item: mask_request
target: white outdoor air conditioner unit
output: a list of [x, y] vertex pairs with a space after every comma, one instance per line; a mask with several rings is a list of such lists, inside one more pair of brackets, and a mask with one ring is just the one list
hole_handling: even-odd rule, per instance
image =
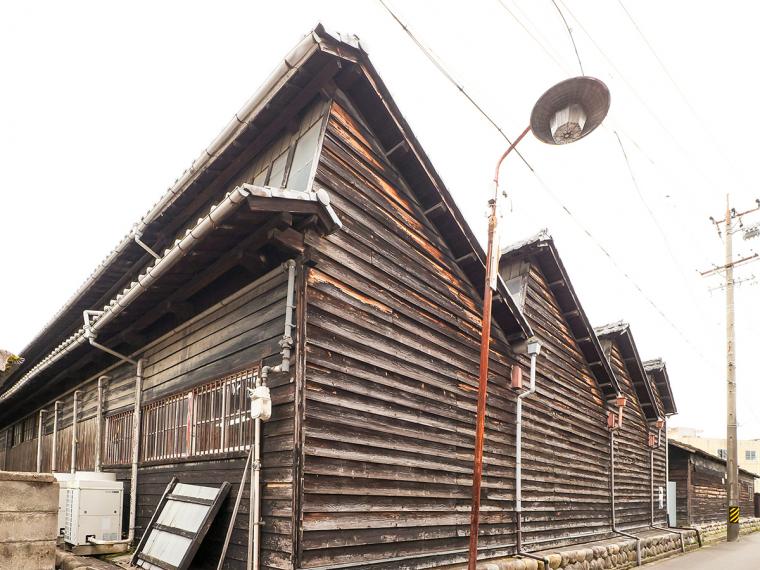
[[56, 529], [59, 537], [63, 537], [65, 529], [66, 513], [67, 489], [68, 483], [74, 476], [68, 472], [62, 472], [60, 473], [52, 473], [58, 482], [59, 486], [59, 497], [58, 520]]
[[105, 541], [120, 540], [122, 527], [123, 483], [116, 481], [115, 474], [98, 472], [77, 472], [66, 484], [65, 530], [64, 539], [66, 543], [74, 546], [87, 545], [90, 538]]

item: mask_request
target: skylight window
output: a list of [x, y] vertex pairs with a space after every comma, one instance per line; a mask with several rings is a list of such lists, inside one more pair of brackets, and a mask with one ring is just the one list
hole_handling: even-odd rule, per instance
[[315, 160], [318, 150], [321, 128], [325, 118], [324, 107], [317, 104], [311, 111], [304, 116], [298, 129], [295, 133], [285, 133], [277, 139], [263, 152], [258, 156], [249, 172], [254, 175], [251, 181], [254, 185], [288, 189], [298, 191], [308, 191], [313, 172]]

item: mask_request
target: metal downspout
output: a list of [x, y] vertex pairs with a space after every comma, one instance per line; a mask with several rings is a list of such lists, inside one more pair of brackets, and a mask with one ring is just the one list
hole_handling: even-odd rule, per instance
[[[249, 520], [249, 533], [247, 566], [248, 570], [260, 570], [260, 532], [262, 524], [261, 517], [261, 496], [260, 485], [261, 463], [261, 439], [262, 417], [257, 417], [254, 421], [254, 451], [251, 476]], [[263, 366], [260, 374], [256, 381], [256, 387], [265, 385], [270, 373], [288, 372], [290, 368], [290, 360], [293, 341], [292, 337], [295, 288], [295, 281], [296, 265], [294, 260], [287, 260], [282, 267], [288, 273], [287, 284], [285, 319], [283, 338], [280, 342], [282, 359], [280, 364], [273, 367], [269, 366]]]
[[36, 473], [41, 473], [42, 461], [42, 453], [43, 419], [43, 415], [47, 411], [44, 409], [40, 409], [38, 418], [37, 443]]
[[617, 529], [615, 510], [615, 448], [614, 444], [615, 440], [614, 433], [615, 433], [614, 428], [609, 430], [610, 436], [610, 486], [611, 508], [611, 512], [612, 532], [636, 540], [636, 548], [637, 566], [641, 566], [641, 538], [626, 532]]
[[136, 365], [135, 396], [134, 405], [132, 435], [132, 454], [130, 484], [129, 526], [127, 539], [121, 540], [104, 541], [92, 539], [88, 539], [89, 543], [104, 545], [128, 544], [134, 546], [136, 523], [137, 491], [137, 483], [139, 459], [139, 452], [141, 417], [141, 405], [143, 382], [143, 373], [144, 361], [142, 358], [136, 361], [125, 356], [119, 355], [123, 360]]
[[[110, 542], [112, 544], [128, 543], [133, 546], [135, 537], [137, 496], [137, 485], [141, 419], [141, 406], [144, 362], [142, 358], [135, 360], [114, 350], [104, 346], [96, 342], [97, 332], [90, 321], [90, 317], [103, 315], [102, 311], [84, 310], [83, 314], [84, 322], [84, 336], [92, 346], [116, 357], [122, 361], [135, 365], [136, 369], [135, 392], [133, 418], [132, 441], [132, 457], [131, 468], [129, 525], [128, 538], [124, 541], [119, 540]], [[99, 378], [99, 402], [101, 383]], [[102, 324], [102, 318], [97, 322]]]
[[132, 450], [131, 476], [130, 485], [130, 501], [129, 528], [127, 541], [130, 545], [134, 545], [136, 522], [137, 492], [137, 487], [141, 418], [141, 406], [143, 383], [143, 375], [144, 359], [139, 359], [136, 364], [135, 399], [133, 417]]
[[53, 428], [51, 448], [51, 472], [57, 472], [57, 446], [58, 424], [58, 417], [59, 405], [63, 402], [59, 401], [54, 401], [54, 411]]
[[[258, 416], [254, 421], [254, 449], [251, 476], [251, 489], [252, 507], [250, 510], [250, 515], [249, 526], [252, 530], [252, 540], [249, 540], [249, 550], [248, 565], [251, 570], [259, 570], [260, 566], [260, 531], [262, 523], [261, 518], [261, 496], [260, 485], [261, 463], [261, 428], [262, 420]], [[265, 383], [267, 371], [265, 366], [256, 381], [256, 388]]]
[[72, 428], [71, 451], [70, 473], [74, 474], [76, 470], [77, 454], [77, 447], [78, 443], [77, 438], [78, 401], [78, 396], [82, 392], [78, 390], [73, 393], [73, 419]]
[[[657, 445], [658, 446], [650, 448], [650, 489], [651, 493], [650, 502], [650, 528], [667, 532], [679, 535], [680, 539], [682, 553], [686, 553], [684, 533], [676, 530], [655, 525], [654, 504], [654, 450], [660, 448], [661, 430], [658, 430]], [[701, 537], [698, 536], [700, 543], [701, 545]], [[667, 477], [666, 479], [666, 488], [667, 486]]]
[[[697, 537], [699, 547], [701, 548], [703, 544], [700, 530], [695, 527], [682, 527], [678, 526], [677, 521], [672, 521], [676, 523], [676, 524], [672, 524], [670, 520], [668, 520], [668, 526], [675, 529], [695, 532]], [[666, 483], [669, 482], [669, 445], [668, 443], [669, 439], [667, 429], [667, 423], [665, 429], [665, 443], [666, 475]], [[669, 492], [666, 484], [666, 501], [669, 496]]]
[[103, 398], [105, 383], [109, 380], [109, 376], [99, 376], [97, 384], [97, 408], [96, 415], [97, 419], [96, 424], [96, 437], [95, 460], [94, 470], [99, 473], [102, 468], [102, 458], [101, 456], [103, 444]]
[[549, 559], [525, 552], [522, 547], [522, 401], [536, 392], [536, 362], [540, 349], [540, 343], [534, 338], [528, 340], [527, 346], [530, 357], [530, 384], [528, 390], [518, 395], [516, 406], [516, 445], [515, 468], [515, 509], [516, 531], [516, 555], [540, 561], [544, 564], [544, 568], [549, 568]]

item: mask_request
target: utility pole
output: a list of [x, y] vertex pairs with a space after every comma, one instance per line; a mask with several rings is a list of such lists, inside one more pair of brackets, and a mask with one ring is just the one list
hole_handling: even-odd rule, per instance
[[[738, 213], [730, 207], [730, 196], [727, 194], [725, 218], [721, 221], [711, 220], [716, 225], [719, 235], [721, 235], [720, 225], [724, 223], [725, 233], [725, 258], [724, 265], [701, 273], [704, 277], [720, 272], [725, 274], [726, 304], [726, 351], [727, 373], [726, 377], [727, 399], [727, 413], [726, 417], [727, 439], [727, 542], [738, 541], [740, 510], [739, 503], [738, 456], [736, 399], [736, 356], [735, 347], [734, 268], [738, 265], [758, 259], [757, 254], [734, 261], [733, 254], [733, 234], [743, 227], [742, 216], [760, 210], [760, 200], [757, 208]], [[733, 222], [737, 218], [739, 223], [735, 228]]]

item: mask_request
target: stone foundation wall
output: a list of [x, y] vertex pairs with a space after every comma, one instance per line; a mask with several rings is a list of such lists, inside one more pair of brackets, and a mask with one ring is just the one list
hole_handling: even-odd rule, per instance
[[[551, 570], [605, 570], [610, 569], [623, 570], [635, 567], [637, 558], [636, 549], [636, 539], [624, 539], [618, 542], [589, 546], [582, 546], [545, 555], [548, 560]], [[669, 533], [654, 536], [642, 537], [641, 544], [642, 563], [651, 562], [681, 553], [681, 542], [680, 535]], [[535, 560], [510, 558], [479, 563], [478, 570], [544, 570], [544, 564]], [[684, 531], [684, 545], [687, 551], [698, 548], [697, 535], [695, 531]]]
[[9, 472], [0, 471], [0, 570], [53, 570], [55, 563], [55, 550], [59, 495], [57, 482], [53, 476], [48, 474]]
[[[580, 546], [549, 553], [541, 553], [548, 560], [551, 570], [625, 570], [636, 567], [636, 540], [621, 537], [619, 541], [600, 542], [592, 545]], [[681, 535], [670, 532], [647, 531], [647, 536], [641, 537], [641, 558], [643, 564], [682, 554]], [[478, 563], [478, 570], [544, 570], [544, 563], [531, 559], [503, 558]], [[698, 526], [702, 540], [703, 546], [725, 540], [726, 522], [717, 522]], [[696, 530], [682, 530], [684, 541], [684, 549], [688, 551], [700, 548]], [[741, 535], [760, 531], [760, 518], [741, 519], [740, 526]], [[447, 570], [466, 570], [466, 565], [446, 566]]]
[[[715, 543], [726, 539], [726, 522], [715, 522], [696, 526], [700, 531], [704, 545]], [[748, 534], [760, 531], [760, 518], [747, 518], [740, 520], [740, 535]]]

